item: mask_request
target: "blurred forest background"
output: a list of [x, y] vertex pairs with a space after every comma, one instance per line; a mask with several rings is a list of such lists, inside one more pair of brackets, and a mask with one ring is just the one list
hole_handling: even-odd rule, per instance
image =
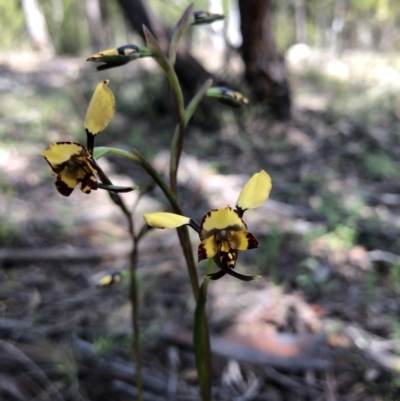
[[[250, 105], [236, 111], [206, 98], [187, 130], [179, 182], [183, 210], [199, 222], [208, 209], [234, 205], [243, 183], [255, 172], [264, 169], [272, 176], [273, 188], [269, 202], [245, 217], [250, 230], [258, 237], [260, 248], [239, 256], [237, 270], [264, 277], [249, 284], [225, 277], [209, 286], [208, 314], [214, 350], [213, 394], [216, 400], [300, 401], [315, 400], [400, 400], [400, 102], [400, 1], [391, 0], [197, 0], [194, 9], [225, 13], [225, 21], [189, 29], [179, 72], [187, 101], [208, 76], [249, 96]], [[85, 60], [98, 51], [130, 43], [143, 44], [140, 27], [144, 21], [163, 44], [189, 0], [0, 0], [0, 279], [0, 400], [135, 400], [134, 367], [131, 356], [131, 316], [126, 279], [101, 289], [96, 285], [102, 276], [126, 270], [130, 244], [125, 221], [103, 190], [87, 195], [76, 189], [68, 199], [58, 193], [41, 152], [53, 141], [84, 141], [83, 119], [95, 85], [107, 78], [116, 98], [116, 113], [109, 127], [96, 138], [96, 144], [139, 150], [167, 177], [168, 151], [176, 121], [167, 81], [152, 59], [141, 59], [117, 69], [97, 73]], [[160, 231], [150, 233], [142, 243], [138, 270], [141, 293], [141, 323], [146, 400], [199, 400], [190, 336], [194, 304], [176, 233]], [[150, 185], [140, 168], [115, 156], [99, 163], [117, 185]], [[248, 21], [263, 21], [260, 60], [266, 51], [262, 73], [252, 77], [247, 56], [252, 42], [239, 23], [247, 15]], [[139, 223], [143, 213], [168, 209], [161, 193], [155, 190], [142, 197], [135, 211]], [[129, 205], [135, 204], [137, 193], [123, 195]], [[199, 264], [199, 276], [205, 273], [205, 265]]]

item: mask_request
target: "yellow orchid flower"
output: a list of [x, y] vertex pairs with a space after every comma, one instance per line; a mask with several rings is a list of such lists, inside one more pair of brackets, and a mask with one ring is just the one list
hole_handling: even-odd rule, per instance
[[151, 51], [147, 47], [130, 44], [116, 48], [104, 50], [88, 58], [86, 61], [95, 62], [100, 62], [104, 63], [96, 68], [97, 71], [100, 71], [121, 66], [139, 58], [148, 57], [152, 55]]
[[132, 190], [132, 187], [119, 187], [103, 184], [98, 182], [95, 174], [101, 172], [100, 168], [92, 156], [94, 143], [94, 136], [107, 127], [113, 116], [115, 108], [115, 99], [113, 93], [107, 86], [110, 81], [106, 80], [99, 83], [96, 88], [88, 108], [84, 124], [87, 135], [87, 148], [78, 143], [72, 142], [57, 142], [53, 143], [44, 151], [41, 154], [46, 160], [52, 169], [57, 175], [55, 183], [57, 189], [63, 196], [69, 196], [79, 183], [82, 192], [88, 194], [93, 190], [100, 188], [106, 189], [115, 192], [127, 192]]
[[89, 152], [80, 144], [72, 142], [59, 142], [57, 143], [52, 143], [46, 150], [41, 153], [57, 176], [55, 183], [57, 189], [63, 196], [69, 196], [79, 183], [81, 191], [88, 194], [99, 187], [95, 175], [98, 171], [95, 163]]
[[184, 225], [188, 225], [198, 232], [201, 241], [198, 247], [198, 261], [213, 258], [220, 271], [207, 276], [214, 280], [218, 279], [225, 275], [226, 273], [244, 281], [250, 281], [257, 277], [239, 273], [233, 270], [235, 268], [238, 252], [259, 247], [256, 237], [252, 233], [248, 231], [245, 223], [242, 218], [244, 213], [247, 209], [256, 208], [262, 205], [268, 198], [272, 187], [271, 178], [263, 169], [260, 172], [253, 175], [243, 188], [237, 201], [235, 210], [230, 207], [210, 210], [203, 218], [200, 226], [191, 218], [171, 213], [164, 212], [147, 214], [143, 216], [147, 224], [155, 228], [176, 228]]

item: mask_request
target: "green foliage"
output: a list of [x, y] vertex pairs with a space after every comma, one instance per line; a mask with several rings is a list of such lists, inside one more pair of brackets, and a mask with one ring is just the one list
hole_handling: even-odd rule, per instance
[[388, 153], [381, 151], [377, 151], [373, 152], [364, 152], [362, 156], [362, 162], [366, 171], [367, 175], [372, 179], [382, 181], [386, 179], [397, 179], [400, 177], [400, 173], [398, 161], [393, 159]]
[[[86, 19], [83, 8], [84, 6], [83, 2], [77, 2], [73, 0], [63, 0], [63, 13], [64, 17], [59, 32], [59, 38], [57, 46], [57, 52], [60, 54], [68, 54], [75, 55], [80, 53], [82, 49], [88, 48], [89, 40]], [[58, 29], [58, 26], [53, 28]]]
[[257, 256], [256, 263], [261, 272], [266, 273], [271, 279], [275, 283], [279, 282], [278, 272], [279, 262], [279, 258], [282, 254], [284, 250], [285, 233], [277, 227], [271, 227], [267, 236], [259, 240], [268, 245], [260, 248]]
[[20, 1], [16, 0], [0, 0], [0, 26], [3, 27], [0, 40], [0, 50], [14, 49], [20, 51], [28, 46], [25, 41], [26, 35], [25, 19], [20, 5]]
[[389, 277], [389, 285], [391, 285], [396, 292], [399, 293], [400, 291], [400, 256], [393, 265], [390, 266]]
[[350, 6], [354, 8], [358, 11], [376, 11], [378, 8], [380, 4], [385, 3], [379, 0], [351, 0], [350, 2]]

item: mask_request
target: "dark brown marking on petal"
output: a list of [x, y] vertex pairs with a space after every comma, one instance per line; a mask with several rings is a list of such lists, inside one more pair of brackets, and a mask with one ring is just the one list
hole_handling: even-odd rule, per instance
[[97, 165], [96, 161], [92, 157], [88, 157], [87, 160], [87, 161], [96, 173], [98, 172], [99, 168]]
[[212, 280], [217, 280], [221, 278], [225, 275], [226, 275], [226, 272], [222, 270], [220, 270], [214, 273], [209, 274], [204, 277], [206, 277]]
[[251, 232], [247, 233], [246, 238], [248, 241], [248, 249], [258, 248], [259, 244], [257, 239]]
[[[255, 276], [243, 274], [238, 272], [232, 268], [226, 264], [220, 262], [224, 259], [218, 255], [214, 256], [214, 260], [217, 265], [223, 272], [232, 276], [242, 281], [248, 282], [253, 280], [257, 278], [259, 276]], [[228, 252], [221, 252], [220, 251], [221, 255], [229, 253], [233, 255], [236, 263], [237, 255], [237, 251], [232, 251]], [[212, 279], [214, 278], [209, 277]], [[222, 278], [222, 273], [221, 276]]]
[[60, 165], [54, 166], [52, 165], [46, 157], [44, 157], [46, 161], [49, 165], [52, 171], [58, 174], [59, 173], [65, 168], [63, 166], [61, 169]]
[[237, 251], [233, 250], [229, 251], [230, 252], [219, 251], [217, 255], [215, 256], [218, 258], [219, 262], [219, 267], [223, 266], [229, 269], [234, 269], [235, 267], [237, 256]]
[[205, 248], [203, 244], [201, 242], [198, 247], [198, 262], [203, 261], [201, 260], [207, 259], [207, 253]]
[[67, 197], [72, 193], [74, 188], [71, 188], [63, 181], [61, 179], [58, 175], [55, 182], [55, 185], [57, 189], [62, 195]]
[[[139, 52], [139, 48], [137, 45], [130, 44], [122, 46], [116, 49], [120, 55], [125, 55], [133, 53], [137, 53]], [[127, 53], [126, 54], [125, 50], [132, 50], [131, 52]]]
[[90, 190], [97, 190], [98, 186], [96, 178], [93, 174], [86, 174], [83, 178], [80, 184], [81, 191], [87, 194], [88, 194], [92, 191]]
[[201, 229], [203, 225], [205, 220], [210, 217], [212, 212], [217, 210], [218, 209], [214, 209], [210, 210], [206, 215], [205, 214], [201, 222]]

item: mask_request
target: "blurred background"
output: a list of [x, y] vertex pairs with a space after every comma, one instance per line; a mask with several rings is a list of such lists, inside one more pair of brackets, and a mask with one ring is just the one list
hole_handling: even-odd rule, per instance
[[[195, 9], [225, 14], [226, 20], [190, 28], [179, 49], [176, 68], [187, 103], [207, 78], [245, 94], [250, 100], [248, 107], [233, 109], [206, 98], [187, 128], [179, 178], [181, 204], [185, 213], [199, 222], [209, 209], [234, 205], [242, 187], [251, 175], [263, 168], [272, 176], [273, 188], [268, 203], [245, 214], [247, 225], [259, 240], [260, 248], [239, 255], [237, 270], [264, 277], [248, 284], [227, 276], [209, 285], [208, 313], [214, 350], [213, 394], [216, 400], [395, 400], [400, 398], [400, 301], [400, 107], [398, 97], [400, 82], [400, 3], [395, 0], [195, 0]], [[116, 99], [116, 113], [109, 127], [96, 138], [96, 144], [138, 150], [167, 178], [170, 144], [177, 120], [167, 81], [152, 59], [142, 59], [116, 69], [98, 72], [85, 60], [97, 51], [129, 44], [144, 45], [141, 26], [146, 24], [166, 51], [171, 31], [190, 1], [182, 0], [0, 0], [0, 255], [0, 400], [130, 400], [136, 397], [130, 351], [132, 337], [126, 271], [130, 246], [126, 222], [104, 190], [85, 195], [77, 189], [67, 199], [57, 192], [48, 166], [40, 154], [53, 141], [85, 142], [84, 117], [96, 83], [108, 78]], [[138, 272], [141, 292], [141, 323], [146, 400], [199, 400], [193, 355], [190, 343], [194, 303], [176, 232], [155, 229], [142, 241]], [[143, 188], [151, 184], [143, 171], [125, 159], [108, 156], [99, 162], [116, 185], [138, 185]], [[169, 209], [162, 193], [155, 189], [143, 196], [135, 209], [136, 229], [141, 229], [143, 213]], [[102, 289], [96, 284], [105, 274], [122, 272], [120, 281]], [[135, 205], [138, 193], [122, 194], [128, 205]], [[199, 263], [200, 278], [207, 267]], [[193, 232], [193, 246], [199, 243]]]

